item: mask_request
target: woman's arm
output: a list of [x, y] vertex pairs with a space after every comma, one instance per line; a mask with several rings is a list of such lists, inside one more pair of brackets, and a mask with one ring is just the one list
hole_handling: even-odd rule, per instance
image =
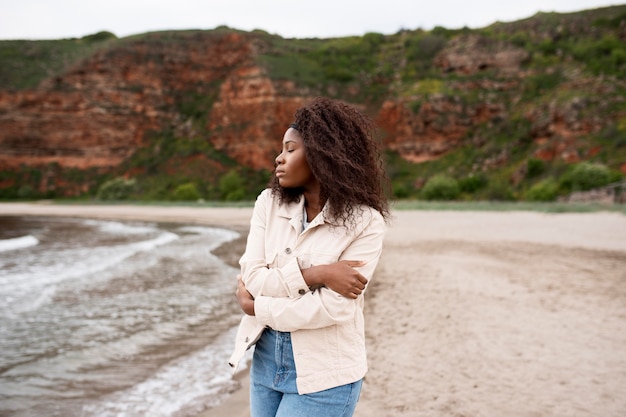
[[[331, 264], [312, 267], [301, 270], [305, 280], [309, 285], [321, 290], [322, 287], [327, 286], [334, 291], [347, 298], [355, 299], [363, 292], [368, 281], [365, 277], [353, 268], [365, 265], [365, 262], [357, 261], [341, 261]], [[255, 315], [254, 310], [254, 298], [251, 293], [247, 290], [240, 274], [238, 276], [238, 283], [236, 294], [238, 301], [243, 312], [248, 315]]]
[[242, 280], [240, 274], [238, 277], [238, 284], [236, 292], [236, 296], [239, 304], [243, 312], [248, 315], [253, 316], [255, 315], [254, 308], [254, 299], [252, 295], [247, 290]]
[[[359, 296], [351, 298], [347, 298], [328, 288], [321, 288], [317, 291], [309, 292], [298, 298], [291, 298], [259, 296], [244, 302], [246, 313], [256, 315], [257, 320], [260, 324], [269, 326], [280, 331], [293, 331], [301, 329], [320, 328], [354, 319], [356, 309], [362, 306]], [[385, 228], [384, 220], [378, 212], [373, 212], [370, 222], [363, 231], [344, 252], [341, 256], [342, 259], [363, 259], [366, 263], [359, 267], [353, 269], [366, 279], [370, 280], [377, 265], [381, 254]]]
[[319, 289], [323, 287], [327, 287], [345, 297], [355, 299], [363, 292], [369, 280], [354, 268], [363, 266], [367, 263], [363, 261], [353, 261], [343, 260], [332, 264], [314, 266], [300, 271], [310, 288], [315, 289]]
[[302, 291], [309, 292], [309, 286], [302, 276], [296, 257], [280, 268], [269, 267], [266, 257], [266, 231], [268, 212], [272, 206], [272, 198], [270, 190], [264, 190], [256, 200], [250, 224], [250, 228], [245, 251], [239, 262], [242, 270], [242, 279], [246, 288], [255, 298], [263, 295], [275, 297], [289, 297], [293, 298], [300, 297]]
[[260, 195], [255, 204], [245, 252], [240, 261], [242, 269], [242, 279], [248, 292], [255, 297], [263, 296], [298, 298], [311, 289], [315, 289], [325, 286], [348, 298], [356, 298], [364, 289], [368, 279], [352, 268], [362, 266], [364, 262], [347, 259], [343, 261], [326, 265], [320, 265], [301, 269], [295, 257], [281, 267], [270, 267], [266, 262], [265, 256], [267, 211], [272, 204], [271, 197], [267, 191]]

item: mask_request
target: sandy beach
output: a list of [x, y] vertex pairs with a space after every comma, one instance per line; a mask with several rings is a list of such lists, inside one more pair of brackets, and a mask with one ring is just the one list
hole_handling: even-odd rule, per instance
[[[397, 211], [387, 234], [383, 256], [366, 294], [366, 330], [370, 368], [356, 413], [358, 417], [407, 416], [539, 417], [556, 416], [620, 417], [626, 415], [626, 215], [615, 213], [553, 214], [517, 212]], [[206, 208], [121, 205], [109, 206], [0, 203], [0, 216], [15, 215], [53, 216], [191, 223], [224, 227], [246, 233], [252, 208]], [[236, 376], [242, 387], [216, 408], [204, 412], [201, 417], [239, 417], [248, 416], [247, 377], [245, 372]], [[243, 238], [215, 251], [230, 263], [235, 263], [243, 247]]]

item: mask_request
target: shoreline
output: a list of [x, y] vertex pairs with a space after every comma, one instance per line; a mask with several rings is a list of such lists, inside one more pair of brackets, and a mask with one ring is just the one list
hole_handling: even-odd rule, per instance
[[[620, 416], [626, 405], [621, 389], [626, 383], [626, 290], [623, 284], [626, 277], [626, 215], [610, 212], [546, 214], [534, 212], [394, 211], [377, 272], [368, 292], [365, 310], [369, 367], [355, 417], [455, 415], [510, 416], [531, 417], [539, 415]], [[198, 224], [227, 228], [241, 233], [244, 243], [252, 208], [208, 208], [144, 206], [72, 206], [19, 203], [0, 203], [0, 215], [74, 217]], [[201, 417], [249, 415], [247, 368], [233, 377], [242, 385], [217, 406], [200, 413]], [[216, 249], [216, 255], [230, 263], [240, 255], [242, 241]]]

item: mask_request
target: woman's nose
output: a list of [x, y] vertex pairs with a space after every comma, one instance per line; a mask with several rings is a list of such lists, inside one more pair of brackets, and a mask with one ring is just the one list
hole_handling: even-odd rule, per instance
[[283, 161], [283, 154], [282, 152], [276, 156], [275, 161], [275, 165], [280, 165]]

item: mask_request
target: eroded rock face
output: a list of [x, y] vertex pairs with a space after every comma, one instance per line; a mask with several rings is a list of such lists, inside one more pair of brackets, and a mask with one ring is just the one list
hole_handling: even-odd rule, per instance
[[480, 71], [491, 69], [495, 69], [507, 73], [511, 73], [518, 72], [522, 64], [530, 59], [529, 53], [523, 49], [514, 46], [508, 43], [487, 38], [476, 35], [466, 35], [452, 39], [443, 51], [436, 56], [433, 62], [434, 66], [440, 68], [446, 72], [457, 72], [463, 74], [473, 74]]
[[[149, 133], [172, 129], [179, 138], [198, 137], [185, 105], [194, 100], [193, 112], [206, 111], [206, 140], [241, 164], [256, 169], [272, 169], [275, 156], [280, 151], [282, 138], [297, 108], [312, 97], [313, 93], [288, 81], [273, 81], [258, 63], [258, 55], [265, 45], [253, 34], [198, 32], [167, 36], [162, 34], [148, 35], [114, 48], [100, 51], [65, 73], [47, 80], [37, 90], [13, 92], [0, 91], [0, 171], [17, 169], [21, 166], [59, 166], [47, 170], [39, 190], [55, 187], [56, 170], [65, 168], [113, 170], [146, 144]], [[479, 126], [499, 123], [513, 112], [524, 117], [531, 125], [529, 140], [535, 144], [535, 157], [547, 160], [558, 159], [572, 163], [593, 155], [580, 153], [579, 139], [606, 126], [606, 119], [585, 113], [589, 103], [575, 97], [568, 101], [549, 99], [531, 108], [514, 108], [522, 95], [525, 72], [521, 64], [529, 57], [526, 52], [502, 42], [471, 35], [454, 38], [434, 60], [440, 70], [471, 74], [487, 69], [495, 69], [499, 77], [451, 77], [438, 93], [394, 93], [378, 107], [368, 109], [383, 132], [385, 147], [416, 163], [437, 159], [469, 141], [479, 147], [489, 139], [467, 135]], [[590, 81], [593, 85], [574, 85], [571, 90], [591, 91], [598, 97], [609, 95], [610, 82]], [[503, 151], [480, 162], [485, 170], [507, 164], [508, 153]], [[83, 185], [67, 192], [85, 192]]]
[[277, 86], [263, 74], [260, 68], [254, 66], [238, 69], [232, 72], [220, 88], [219, 97], [211, 109], [208, 128], [214, 133], [210, 140], [216, 149], [223, 151], [244, 165], [257, 169], [272, 169], [275, 156], [280, 152], [283, 135], [291, 122], [297, 108], [304, 104], [306, 98], [284, 93], [293, 90], [293, 86], [284, 84]]
[[179, 132], [188, 133], [188, 122], [177, 106], [188, 96], [202, 97], [217, 96], [212, 106], [207, 107], [209, 139], [214, 146], [247, 167], [271, 169], [283, 135], [296, 109], [306, 100], [290, 82], [273, 83], [254, 62], [258, 47], [254, 38], [234, 33], [219, 36], [208, 33], [198, 33], [175, 41], [166, 39], [146, 39], [130, 43], [125, 47], [99, 52], [75, 68], [62, 75], [45, 81], [37, 90], [22, 92], [0, 92], [0, 169], [10, 169], [23, 165], [36, 166], [53, 162], [65, 167], [84, 169], [91, 167], [115, 167], [144, 145], [146, 134], [172, 126]]
[[417, 112], [410, 109], [407, 103], [400, 100], [389, 100], [384, 103], [377, 117], [377, 123], [386, 133], [384, 141], [384, 146], [397, 152], [404, 158], [413, 162], [421, 162], [436, 159], [459, 146], [461, 140], [471, 127], [495, 117], [503, 115], [505, 110], [503, 103], [483, 103], [473, 106], [464, 106], [460, 99], [454, 97], [439, 95], [434, 95], [429, 101], [422, 103]]
[[116, 166], [132, 154], [137, 147], [141, 145], [143, 136], [146, 131], [160, 128], [162, 118], [167, 117], [167, 113], [151, 105], [144, 94], [112, 90], [100, 92], [94, 100], [80, 91], [63, 92], [57, 91], [38, 91], [11, 93], [0, 93], [0, 169], [9, 169], [22, 165], [42, 165], [54, 162], [66, 167], [85, 169], [91, 167], [105, 167]]
[[0, 170], [22, 165], [40, 165], [54, 162], [64, 167], [86, 168], [93, 167], [113, 167], [118, 165], [144, 143], [146, 133], [160, 130], [181, 120], [176, 104], [189, 95], [203, 96], [211, 94], [219, 83], [228, 77], [233, 69], [251, 62], [251, 43], [243, 36], [233, 33], [220, 36], [200, 33], [177, 38], [176, 42], [166, 39], [131, 41], [125, 46], [99, 52], [67, 73], [45, 81], [37, 90], [22, 92], [0, 92]]

